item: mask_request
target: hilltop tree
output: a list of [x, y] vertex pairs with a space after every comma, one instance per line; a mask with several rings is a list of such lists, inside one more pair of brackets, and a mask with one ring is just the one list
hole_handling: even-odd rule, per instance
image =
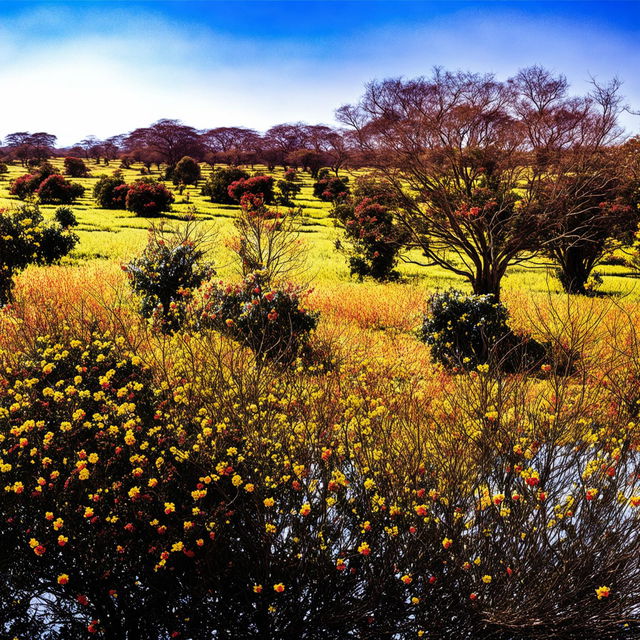
[[420, 264], [440, 266], [469, 280], [475, 293], [499, 296], [501, 281], [506, 269], [545, 247], [548, 233], [565, 233], [557, 217], [574, 215], [574, 209], [558, 211], [557, 203], [565, 194], [548, 188], [549, 184], [561, 184], [560, 178], [588, 165], [604, 146], [616, 139], [619, 104], [617, 82], [607, 87], [594, 86], [592, 93], [579, 97], [569, 96], [567, 81], [536, 67], [524, 70], [507, 82], [500, 82], [490, 75], [435, 70], [431, 77], [412, 80], [393, 79], [370, 83], [359, 104], [341, 107], [337, 118], [352, 127], [359, 152], [399, 198], [398, 219], [409, 235], [409, 247], [419, 249], [428, 260]]
[[10, 155], [20, 160], [23, 165], [30, 163], [39, 163], [53, 156], [55, 152], [55, 145], [57, 138], [55, 135], [44, 132], [31, 133], [27, 132], [17, 132], [6, 135], [5, 144], [9, 151]]
[[196, 160], [188, 156], [184, 156], [178, 163], [171, 173], [171, 178], [174, 184], [191, 185], [196, 185], [201, 176], [201, 170], [199, 165]]
[[[136, 129], [127, 136], [124, 142], [126, 149], [130, 152], [136, 151], [147, 155], [155, 156], [170, 167], [174, 167], [181, 158], [188, 155], [197, 158], [202, 157], [202, 144], [198, 131], [192, 127], [182, 124], [179, 120], [162, 119], [148, 127]], [[155, 158], [150, 161], [155, 162]]]

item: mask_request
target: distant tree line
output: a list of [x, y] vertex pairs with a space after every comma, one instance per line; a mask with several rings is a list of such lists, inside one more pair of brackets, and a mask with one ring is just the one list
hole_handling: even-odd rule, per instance
[[[639, 221], [640, 159], [638, 138], [628, 139], [618, 122], [625, 107], [618, 79], [604, 85], [594, 81], [591, 90], [582, 96], [570, 93], [567, 79], [535, 65], [502, 82], [492, 75], [434, 70], [430, 77], [370, 82], [360, 102], [338, 108], [337, 118], [344, 128], [298, 123], [277, 124], [262, 134], [246, 127], [221, 127], [200, 131], [177, 120], [163, 119], [149, 126], [103, 140], [90, 137], [67, 149], [55, 149], [56, 137], [47, 133], [16, 132], [6, 136], [0, 159], [35, 166], [55, 154], [107, 164], [117, 158], [124, 169], [136, 162], [165, 169], [165, 177], [180, 185], [196, 184], [200, 178], [199, 162], [220, 170], [203, 183], [202, 192], [216, 202], [237, 202], [243, 189], [256, 193], [257, 181], [239, 168], [265, 164], [268, 169], [304, 170], [316, 179], [314, 195], [333, 204], [335, 222], [345, 228], [346, 249], [354, 275], [385, 279], [398, 275], [394, 267], [399, 260], [439, 266], [468, 280], [475, 293], [499, 296], [502, 279], [508, 268], [540, 254], [557, 264], [557, 274], [566, 292], [584, 293], [594, 268], [620, 243], [630, 244]], [[370, 183], [351, 193], [340, 170], [368, 168]], [[295, 180], [278, 182], [280, 203], [292, 202]], [[274, 198], [271, 184], [264, 200]]]

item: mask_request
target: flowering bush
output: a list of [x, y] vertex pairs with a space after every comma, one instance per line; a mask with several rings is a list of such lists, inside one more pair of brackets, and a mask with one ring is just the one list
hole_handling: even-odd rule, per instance
[[39, 186], [36, 192], [41, 203], [54, 203], [67, 204], [73, 202], [84, 194], [85, 190], [81, 184], [68, 182], [62, 175], [54, 174], [46, 178]]
[[313, 195], [323, 201], [336, 203], [337, 202], [346, 199], [350, 192], [348, 185], [348, 178], [330, 177], [327, 176], [319, 179], [313, 186]]
[[32, 173], [23, 175], [13, 180], [10, 185], [9, 193], [18, 197], [19, 199], [24, 200], [35, 194], [39, 187], [47, 178], [56, 173], [54, 167], [48, 162], [41, 162]]
[[[346, 250], [349, 260], [351, 274], [361, 278], [369, 276], [379, 281], [397, 280], [399, 273], [395, 270], [399, 252], [406, 241], [406, 234], [395, 223], [392, 212], [387, 205], [370, 198], [364, 198], [355, 206], [351, 203], [338, 204], [335, 209], [335, 217], [344, 227], [348, 246]], [[337, 247], [342, 248], [340, 241]]]
[[18, 348], [0, 332], [0, 486], [4, 497], [0, 502], [0, 629], [40, 640], [68, 637], [157, 638], [394, 638], [437, 637], [470, 640], [598, 637], [620, 640], [638, 636], [634, 613], [639, 605], [640, 501], [640, 431], [636, 423], [640, 343], [619, 334], [614, 357], [579, 378], [496, 376], [482, 368], [456, 376], [390, 358], [361, 357], [353, 352], [330, 372], [316, 365], [283, 369], [266, 362], [259, 368], [216, 331], [181, 332], [167, 336], [124, 325], [128, 337], [99, 333], [76, 339], [65, 319], [48, 325], [50, 335]]
[[[173, 194], [167, 189], [163, 183], [158, 183], [152, 179], [141, 179], [129, 185], [128, 185], [125, 199], [125, 203], [127, 210], [132, 211], [138, 215], [153, 217], [158, 215], [164, 211], [169, 211], [174, 200]], [[119, 186], [114, 191], [114, 196], [119, 197]]]
[[211, 263], [204, 260], [207, 249], [205, 239], [197, 233], [193, 223], [188, 223], [183, 227], [167, 235], [162, 228], [150, 228], [147, 244], [142, 254], [123, 267], [129, 277], [133, 290], [141, 296], [141, 312], [143, 316], [157, 320], [165, 331], [176, 331], [185, 321], [187, 304], [191, 301], [194, 290], [211, 277], [215, 272]]
[[249, 174], [241, 169], [232, 167], [227, 168], [218, 168], [213, 171], [209, 178], [203, 185], [201, 190], [202, 194], [210, 198], [212, 202], [223, 204], [232, 204], [236, 201], [229, 194], [229, 186], [233, 183], [240, 180], [249, 178]]
[[446, 292], [432, 295], [428, 303], [428, 315], [425, 316], [419, 335], [422, 340], [431, 346], [432, 358], [446, 367], [454, 370], [473, 369], [480, 365], [490, 364], [503, 370], [510, 371], [526, 370], [541, 365], [547, 355], [545, 347], [534, 340], [518, 336], [512, 332], [507, 323], [509, 315], [505, 306], [495, 301], [493, 295], [466, 295], [459, 291], [452, 289]]
[[111, 175], [101, 175], [94, 186], [93, 195], [98, 206], [102, 208], [113, 209], [125, 209], [126, 189], [123, 190], [118, 188], [126, 186], [121, 172], [118, 170]]
[[69, 157], [64, 158], [64, 169], [66, 174], [71, 177], [86, 177], [90, 175], [89, 169], [81, 158]]
[[75, 246], [79, 240], [77, 236], [59, 225], [45, 225], [42, 215], [37, 206], [24, 205], [16, 209], [8, 210], [0, 210], [0, 307], [10, 302], [14, 276], [20, 271], [30, 264], [51, 264], [69, 253]]
[[274, 198], [274, 180], [271, 176], [259, 175], [250, 178], [237, 180], [229, 185], [228, 190], [228, 194], [233, 200], [238, 202], [246, 195], [252, 195], [261, 197], [265, 204], [269, 204], [273, 202]]
[[230, 336], [252, 349], [258, 358], [289, 362], [295, 359], [308, 345], [309, 334], [317, 327], [318, 315], [302, 306], [301, 292], [291, 285], [272, 288], [264, 280], [264, 273], [258, 272], [247, 276], [241, 285], [212, 284], [203, 294], [203, 304], [198, 316], [200, 326], [214, 328]]

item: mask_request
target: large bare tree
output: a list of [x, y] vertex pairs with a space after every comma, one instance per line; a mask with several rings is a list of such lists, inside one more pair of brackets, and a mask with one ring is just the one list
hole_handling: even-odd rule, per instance
[[440, 266], [469, 280], [475, 293], [499, 296], [501, 281], [508, 267], [544, 249], [550, 238], [569, 234], [578, 239], [585, 224], [563, 226], [561, 218], [578, 214], [567, 203], [567, 181], [561, 178], [585, 171], [590, 177], [586, 188], [598, 191], [610, 182], [610, 163], [598, 163], [604, 149], [621, 134], [616, 121], [621, 107], [617, 81], [605, 87], [595, 84], [592, 92], [584, 96], [569, 96], [566, 78], [554, 76], [540, 67], [531, 67], [503, 83], [492, 76], [435, 69], [431, 76], [412, 80], [392, 79], [369, 83], [359, 103], [338, 109], [338, 119], [352, 128], [361, 159], [374, 168], [399, 197], [398, 217], [410, 236], [408, 248], [420, 250], [426, 260], [414, 258], [420, 264]]

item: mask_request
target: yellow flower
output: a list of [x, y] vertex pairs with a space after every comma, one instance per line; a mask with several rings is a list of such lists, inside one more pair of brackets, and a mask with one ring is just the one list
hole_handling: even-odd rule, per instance
[[483, 583], [488, 584], [490, 584], [492, 581], [492, 576], [488, 575], [484, 575], [482, 578]]
[[599, 600], [609, 597], [611, 589], [607, 586], [599, 586], [595, 591], [597, 596]]
[[278, 593], [282, 593], [285, 589], [285, 585], [282, 583], [278, 583], [273, 586], [274, 591]]
[[66, 585], [69, 581], [69, 577], [68, 574], [62, 574], [58, 575], [57, 580], [58, 584], [62, 585]]

